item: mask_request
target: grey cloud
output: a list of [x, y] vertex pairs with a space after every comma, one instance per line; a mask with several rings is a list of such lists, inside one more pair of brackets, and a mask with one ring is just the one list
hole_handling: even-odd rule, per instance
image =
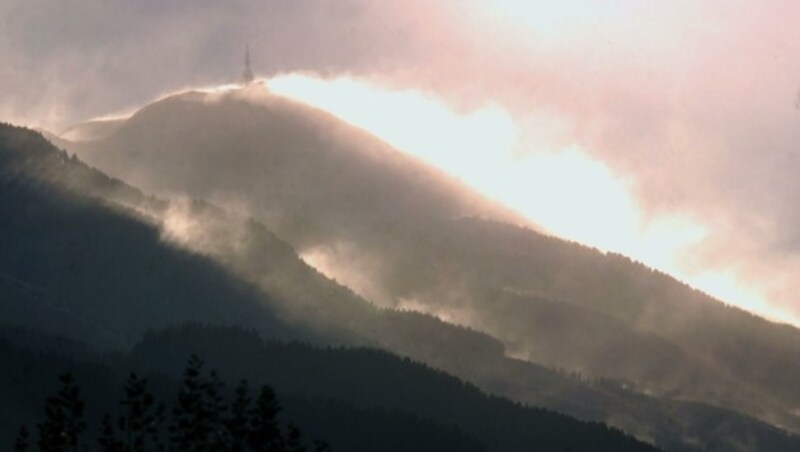
[[697, 266], [731, 267], [747, 279], [766, 284], [779, 302], [800, 314], [788, 275], [799, 272], [800, 182], [796, 176], [800, 151], [800, 112], [794, 106], [800, 81], [800, 30], [791, 23], [800, 13], [796, 4], [783, 1], [747, 3], [679, 1], [667, 4], [629, 5], [630, 13], [623, 22], [593, 25], [573, 35], [546, 40], [532, 31], [526, 42], [511, 27], [491, 26], [474, 17], [476, 0], [461, 2], [334, 0], [287, 1], [85, 0], [71, 2], [0, 0], [0, 87], [0, 115], [5, 119], [60, 129], [80, 120], [140, 105], [162, 94], [188, 86], [232, 82], [240, 71], [243, 43], [250, 41], [256, 70], [263, 75], [298, 70], [371, 77], [396, 88], [415, 88], [432, 91], [458, 109], [466, 110], [490, 101], [501, 104], [522, 121], [533, 115], [554, 118], [564, 128], [558, 134], [559, 144], [575, 143], [635, 183], [637, 197], [648, 215], [682, 212], [698, 217], [714, 231], [710, 240], [690, 257]]
[[292, 70], [311, 70], [319, 72], [368, 71], [404, 53], [417, 38], [405, 22], [403, 7], [371, 2], [320, 0], [301, 2], [279, 0], [267, 2], [155, 1], [132, 2], [126, 0], [62, 2], [2, 0], [0, 6], [4, 19], [0, 34], [0, 60], [11, 63], [0, 74], [0, 81], [6, 93], [0, 104], [0, 113], [11, 119], [58, 129], [78, 120], [141, 104], [163, 93], [188, 86], [234, 81], [239, 73], [244, 43], [250, 41], [256, 70], [265, 75]]

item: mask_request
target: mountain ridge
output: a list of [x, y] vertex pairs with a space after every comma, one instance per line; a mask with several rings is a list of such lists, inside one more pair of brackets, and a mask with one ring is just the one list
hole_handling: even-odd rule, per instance
[[[334, 228], [328, 228], [324, 217], [327, 215], [319, 215], [310, 219], [302, 216], [304, 212], [297, 212], [291, 211], [288, 216], [293, 220], [282, 224], [271, 222], [269, 216], [255, 210], [256, 215], [259, 219], [266, 220], [271, 227], [278, 225], [276, 229], [282, 237], [281, 232], [286, 233], [291, 244], [302, 250], [309, 243], [319, 243], [319, 236], [323, 236], [323, 240], [330, 240], [330, 237], [326, 238], [324, 233], [320, 235], [320, 230], [324, 232], [334, 231], [331, 237], [342, 237], [350, 239], [354, 236], [363, 235], [361, 244], [371, 247], [375, 255], [390, 255], [394, 253], [392, 266], [395, 270], [394, 274], [386, 275], [378, 275], [377, 281], [384, 277], [384, 285], [390, 289], [388, 292], [395, 297], [424, 294], [432, 288], [436, 289], [436, 284], [441, 284], [441, 281], [445, 281], [443, 275], [455, 276], [459, 278], [470, 279], [470, 275], [477, 275], [483, 278], [489, 277], [501, 280], [508, 279], [508, 275], [503, 274], [504, 270], [499, 273], [486, 272], [487, 268], [485, 265], [477, 265], [475, 269], [463, 268], [463, 260], [459, 261], [463, 256], [463, 252], [459, 250], [470, 250], [474, 248], [475, 244], [490, 244], [489, 248], [498, 244], [502, 245], [504, 241], [499, 241], [495, 239], [487, 240], [486, 236], [474, 235], [471, 236], [464, 231], [460, 231], [459, 234], [470, 237], [469, 240], [452, 240], [454, 230], [444, 229], [432, 234], [425, 230], [419, 231], [415, 231], [413, 223], [410, 228], [404, 225], [398, 226], [398, 218], [402, 218], [402, 215], [388, 216], [390, 217], [376, 219], [369, 215], [375, 212], [360, 213], [356, 210], [355, 212], [359, 219], [364, 218], [372, 221], [366, 221], [369, 226], [365, 228], [357, 228], [352, 231], [346, 231], [348, 224], [346, 221], [338, 222], [339, 226], [344, 225], [345, 232], [341, 232]], [[628, 296], [627, 300], [621, 299], [622, 304], [614, 300], [616, 296], [604, 298], [598, 296], [590, 297], [586, 300], [581, 299], [594, 288], [601, 287], [605, 287], [601, 293], [614, 295], [618, 292], [621, 294], [631, 293], [636, 294], [625, 287], [624, 279], [622, 285], [613, 286], [605, 284], [598, 285], [597, 281], [613, 281], [613, 278], [595, 277], [587, 277], [587, 274], [578, 273], [569, 277], [565, 277], [557, 272], [548, 276], [545, 272], [543, 281], [559, 282], [559, 276], [563, 279], [560, 287], [557, 283], [554, 287], [559, 291], [548, 290], [544, 291], [541, 287], [520, 285], [518, 281], [511, 287], [515, 290], [519, 289], [524, 293], [544, 293], [556, 300], [565, 300], [578, 308], [584, 309], [588, 306], [582, 306], [591, 300], [592, 308], [600, 309], [612, 313], [616, 310], [631, 306], [636, 307], [644, 306], [640, 302], [635, 300], [639, 295]], [[568, 247], [552, 245], [560, 250], [559, 251], [539, 261], [535, 261], [526, 268], [536, 268], [536, 265], [542, 266], [545, 261], [549, 267], [561, 269], [570, 267], [565, 263], [576, 262], [581, 262], [575, 258], [574, 254], [580, 256], [586, 254], [590, 257], [584, 261], [591, 270], [593, 268], [603, 270], [608, 275], [613, 276], [613, 271], [610, 275], [606, 270], [616, 268], [614, 262], [613, 256], [609, 259], [602, 257], [598, 257], [598, 253], [591, 250], [581, 251], [576, 248], [569, 249]], [[435, 250], [441, 255], [445, 255], [452, 252], [453, 258], [439, 263], [440, 273], [430, 273], [431, 267], [429, 258], [420, 258], [420, 256], [425, 256], [425, 251]], [[192, 190], [192, 183], [197, 183], [197, 181], [185, 181], [189, 184], [181, 188], [181, 182], [179, 177], [178, 180], [169, 180], [169, 182], [176, 185], [172, 188], [177, 192], [186, 194], [192, 196], [211, 193], [212, 197], [218, 187], [213, 187], [207, 191], [201, 190], [197, 192]], [[501, 252], [497, 252], [497, 250], [487, 249], [489, 250], [481, 250], [478, 256], [481, 259], [469, 261], [473, 263], [485, 261], [488, 253], [490, 258], [493, 252], [501, 262], [498, 264], [498, 268], [508, 269], [503, 262], [516, 262], [520, 257], [510, 259]], [[163, 155], [168, 149], [157, 142], [139, 141], [140, 142], [133, 141], [137, 144], [133, 145], [136, 150], [147, 149], [149, 153], [159, 154]], [[685, 296], [686, 289], [674, 289], [675, 280], [664, 284], [652, 286], [666, 292], [673, 292], [677, 291], [678, 295], [673, 297], [678, 300]], [[196, 153], [188, 143], [201, 145], [200, 140], [194, 139], [186, 143], [181, 143], [179, 139], [173, 143], [179, 143], [186, 146], [178, 148], [188, 152], [189, 156], [203, 160], [203, 153]], [[120, 149], [113, 149], [114, 142], [96, 142], [91, 144], [95, 147], [95, 152], [115, 151], [119, 153]], [[487, 299], [484, 294], [493, 294], [492, 290], [497, 289], [490, 284], [486, 287], [471, 288], [464, 293], [468, 293], [478, 294]], [[200, 180], [212, 178], [219, 174], [216, 170], [215, 165], [205, 161], [204, 165], [211, 167], [211, 170], [196, 175]], [[171, 115], [167, 115], [164, 121], [152, 121], [151, 124], [159, 123], [160, 133], [170, 133], [170, 120]], [[242, 124], [242, 120], [237, 119], [238, 116], [230, 115], [223, 124], [232, 124], [233, 130], [247, 130], [241, 128]], [[419, 246], [420, 242], [429, 245], [439, 243], [445, 243], [449, 240], [451, 242], [452, 248], [443, 250], [442, 248], [431, 247], [431, 250], [426, 250]], [[399, 242], [405, 245], [410, 244], [416, 244], [417, 246], [411, 253], [400, 251], [398, 253], [398, 243], [396, 239], [399, 237], [403, 239]], [[631, 267], [622, 261], [620, 273], [625, 274], [627, 273], [636, 274], [641, 270], [632, 271], [631, 268], [641, 268], [635, 266]], [[752, 414], [769, 418], [769, 413], [760, 412], [761, 408], [755, 407], [751, 407], [746, 409]], [[717, 403], [724, 401], [736, 391], [729, 389], [727, 395], [717, 396], [712, 397], [712, 400]], [[667, 380], [667, 386], [658, 391], [663, 395], [671, 394], [670, 392], [681, 388], [673, 386], [671, 388]], [[217, 150], [222, 149], [230, 150], [235, 147], [229, 145], [225, 146], [220, 144], [223, 141], [218, 141], [214, 144]], [[222, 188], [227, 189], [233, 180], [229, 178], [222, 177]], [[571, 283], [573, 286], [576, 281], [588, 287], [580, 290], [568, 287]], [[519, 246], [513, 239], [507, 243], [513, 244], [508, 247], [514, 249], [525, 249], [526, 247]], [[245, 185], [236, 186], [232, 185], [234, 189], [234, 194], [238, 190], [249, 187], [246, 184], [249, 179], [245, 178]], [[306, 198], [306, 201], [311, 201], [311, 206], [315, 206], [319, 205], [320, 199], [311, 198]], [[438, 213], [436, 207], [427, 206], [429, 207], [423, 207], [423, 211]], [[218, 104], [212, 104], [200, 103], [203, 108], [217, 108]], [[519, 314], [519, 311], [513, 311], [511, 316], [506, 314], [505, 317], [498, 317], [498, 322], [504, 318], [512, 318], [516, 316], [514, 313]], [[341, 206], [353, 208], [353, 206], [346, 203], [337, 205], [333, 203], [337, 208], [332, 210], [340, 210]], [[181, 118], [181, 120], [185, 120], [187, 124], [203, 124], [202, 121], [195, 122], [186, 118]], [[213, 130], [224, 130], [227, 126], [223, 127], [218, 124], [220, 128], [208, 127], [202, 127], [202, 129]], [[259, 165], [250, 165], [259, 162], [258, 160], [245, 161], [249, 165], [258, 168], [263, 168]], [[238, 149], [239, 154], [235, 153], [225, 155], [232, 160], [235, 156], [241, 155], [242, 149]], [[607, 347], [610, 353], [614, 353], [613, 343], [609, 343]], [[136, 134], [124, 138], [127, 140], [137, 140]], [[319, 140], [314, 144], [318, 146], [326, 144], [325, 140]], [[293, 184], [288, 184], [283, 188], [290, 190], [294, 189]], [[373, 233], [375, 228], [382, 228], [389, 231], [378, 231], [378, 233]], [[637, 324], [632, 324], [630, 327], [633, 332], [638, 328]], [[533, 232], [527, 232], [523, 234], [526, 238], [532, 236]], [[555, 362], [551, 362], [547, 365], [559, 367], [559, 363]], [[316, 223], [316, 218], [322, 218], [322, 226]], [[170, 169], [169, 162], [158, 162]], [[143, 162], [139, 162], [143, 167], [147, 167], [146, 157]], [[371, 196], [375, 194], [376, 190], [371, 190], [366, 192]], [[417, 211], [415, 208], [409, 208], [405, 213]], [[572, 365], [563, 367], [574, 370], [576, 366]], [[654, 376], [659, 377], [658, 372], [661, 372], [656, 367]], [[77, 147], [73, 147], [77, 152], [82, 153], [81, 148]], [[146, 111], [144, 109], [142, 115], [149, 114], [152, 110]], [[719, 316], [715, 311], [711, 309], [711, 315]], [[266, 148], [261, 150], [268, 153], [272, 148]], [[554, 356], [558, 356], [557, 349], [553, 349]], [[453, 302], [463, 303], [463, 297], [461, 301], [453, 299]], [[327, 170], [335, 170], [339, 167], [327, 168]], [[558, 335], [552, 337], [558, 343]], [[141, 154], [136, 154], [137, 159], [143, 157]], [[418, 273], [409, 273], [408, 268]], [[470, 244], [468, 247], [460, 246], [466, 243]], [[400, 203], [400, 207], [407, 208], [403, 203]], [[772, 422], [778, 422], [778, 419], [772, 418]], [[175, 137], [180, 137], [182, 132], [176, 134]], [[307, 240], [309, 237], [316, 238], [316, 240]], [[683, 319], [679, 318], [672, 322], [674, 323]], [[173, 129], [172, 132], [180, 132], [180, 130]], [[765, 356], [769, 357], [771, 353], [765, 353]], [[282, 162], [278, 161], [272, 161], [273, 164]], [[324, 189], [317, 192], [324, 194]], [[535, 360], [540, 358], [534, 357], [528, 357]], [[764, 403], [771, 403], [766, 398]], [[529, 277], [529, 274], [522, 278], [524, 283], [525, 277]], [[415, 200], [415, 197], [405, 199]], [[713, 388], [713, 382], [708, 387]], [[395, 266], [399, 263], [404, 266]], [[544, 252], [550, 248], [545, 247]], [[115, 135], [118, 140], [120, 135]], [[209, 152], [214, 151], [210, 147]], [[275, 202], [274, 198], [269, 202]], [[554, 243], [562, 243], [555, 240]], [[648, 269], [646, 273], [652, 273]], [[498, 275], [504, 277], [498, 279]], [[504, 341], [508, 346], [508, 340]], [[296, 228], [297, 224], [302, 227]], [[411, 278], [410, 274], [416, 275]], [[285, 156], [290, 154], [279, 154]], [[402, 271], [396, 269], [401, 267]], [[261, 124], [256, 120], [257, 125]], [[406, 180], [413, 180], [411, 177]], [[307, 210], [314, 210], [308, 207]], [[271, 129], [274, 134], [275, 129]], [[198, 168], [193, 168], [193, 172]], [[391, 199], [391, 197], [386, 197], [386, 199]], [[390, 205], [394, 208], [394, 203]], [[339, 220], [334, 216], [334, 220]], [[424, 263], [424, 265], [419, 265], [419, 263]], [[375, 269], [370, 269], [370, 271], [375, 271]], [[459, 217], [457, 214], [452, 216]], [[402, 237], [403, 233], [407, 236]], [[782, 386], [787, 387], [786, 383]], [[291, 138], [297, 138], [296, 135]], [[442, 217], [448, 217], [446, 214]], [[311, 230], [303, 229], [305, 227]], [[500, 286], [504, 288], [505, 284]], [[445, 307], [451, 307], [445, 304]], [[535, 252], [539, 253], [540, 249]], [[265, 189], [265, 193], [269, 191]], [[601, 372], [600, 376], [604, 376]], [[401, 234], [398, 235], [398, 230]], [[635, 384], [642, 384], [638, 382]]]
[[[370, 300], [386, 307], [397, 307], [398, 300], [411, 300], [433, 314], [461, 311], [474, 320], [464, 324], [503, 338], [505, 345], [527, 348], [543, 344], [527, 330], [509, 338], [504, 323], [531, 316], [525, 302], [505, 303], [512, 308], [488, 318], [486, 309], [507, 288], [520, 293], [543, 293], [550, 300], [562, 300], [576, 307], [575, 313], [598, 310], [623, 321], [621, 332], [634, 338], [650, 335], [653, 340], [637, 341], [642, 352], [625, 357], [610, 331], [598, 324], [596, 338], [586, 340], [596, 351], [577, 349], [561, 354], [567, 329], [551, 333], [546, 365], [584, 371], [599, 377], [628, 378], [659, 394], [682, 393], [690, 383], [693, 397], [730, 406], [793, 428], [800, 428], [800, 421], [792, 413], [800, 403], [800, 393], [791, 380], [800, 374], [800, 366], [782, 358], [800, 352], [799, 330], [773, 326], [691, 290], [682, 283], [624, 259], [520, 229], [512, 231], [485, 222], [483, 228], [453, 227], [452, 219], [475, 216], [460, 191], [441, 191], [436, 183], [419, 184], [413, 167], [375, 163], [361, 157], [378, 153], [389, 161], [398, 154], [371, 140], [357, 142], [363, 131], [346, 134], [346, 124], [329, 125], [332, 119], [308, 107], [288, 113], [228, 93], [212, 95], [195, 92], [187, 102], [171, 96], [134, 114], [134, 123], [108, 139], [70, 147], [75, 151], [126, 178], [130, 166], [148, 190], [167, 183], [169, 191], [238, 204], [301, 252], [315, 246], [329, 252], [334, 268], [361, 275], [382, 290], [384, 296]], [[691, 358], [685, 369], [654, 361], [646, 366], [639, 356], [659, 356], [659, 343], [666, 340]], [[751, 344], [731, 354], [731, 339], [744, 335]], [[584, 362], [565, 362], [558, 357], [577, 357], [583, 352]], [[745, 350], [757, 346], [762, 352], [746, 359]], [[597, 353], [617, 360], [597, 362], [592, 356]], [[353, 251], [337, 258], [335, 251], [343, 246]], [[727, 382], [729, 374], [742, 383], [732, 387]], [[784, 371], [760, 374], [758, 369], [779, 369]], [[545, 356], [540, 353], [526, 357], [534, 361]], [[148, 178], [160, 181], [148, 188]], [[750, 387], [743, 397], [738, 387]], [[148, 118], [156, 108], [164, 111]], [[750, 359], [761, 362], [751, 367]], [[327, 118], [320, 127], [319, 117]]]
[[[214, 292], [203, 286], [200, 292], [174, 293], [171, 288], [181, 284], [180, 268], [193, 265], [198, 256], [173, 267], [171, 252], [160, 251], [160, 264], [175, 281], [152, 281], [148, 294], [136, 293], [133, 286], [116, 286], [109, 290], [102, 280], [106, 271], [118, 272], [122, 270], [136, 285], [143, 281], [130, 272], [137, 266], [129, 257], [151, 248], [170, 250], [157, 233], [146, 232], [147, 244], [126, 235], [132, 231], [152, 231], [149, 221], [132, 211], [123, 212], [107, 198], [101, 198], [102, 190], [93, 182], [109, 183], [109, 197], [120, 191], [113, 180], [48, 145], [41, 137], [23, 129], [13, 129], [0, 125], [0, 195], [3, 201], [0, 205], [0, 236], [14, 237], [20, 246], [5, 248], [2, 263], [3, 273], [39, 278], [35, 287], [16, 279], [13, 286], [24, 288], [20, 292], [61, 292], [68, 306], [80, 309], [107, 325], [128, 328], [127, 335], [135, 342], [145, 328], [163, 328], [165, 322], [203, 321], [224, 325], [228, 322], [214, 307], [222, 307], [235, 312], [236, 305], [248, 301], [246, 297], [235, 299], [235, 290], [225, 294], [221, 268], [214, 270], [218, 275], [195, 273], [193, 280], [205, 279], [220, 287]], [[40, 390], [25, 385], [47, 378], [43, 373], [30, 374], [32, 370], [67, 362], [55, 359], [42, 360], [41, 355], [16, 355], [8, 353], [5, 358], [20, 357], [1, 372], [3, 399], [21, 403], [30, 415], [34, 409], [26, 395]], [[69, 287], [58, 276], [74, 257], [80, 255], [101, 257], [105, 265], [96, 265], [94, 258], [76, 263], [76, 267], [93, 273], [94, 278], [78, 277], [80, 299], [70, 295]], [[250, 322], [241, 317], [235, 321], [279, 337], [280, 330], [287, 326], [245, 309]], [[87, 233], [95, 243], [77, 252], [67, 246], [65, 255], [58, 247], [49, 246], [53, 237], [68, 231], [68, 237], [82, 237], [77, 243], [88, 244]], [[180, 305], [185, 301], [190, 302], [194, 313], [185, 312], [172, 316], [150, 310], [148, 306]], [[84, 326], [77, 324], [78, 331], [94, 346], [106, 341], [92, 325]], [[10, 437], [18, 411], [4, 412], [0, 428], [4, 439]], [[3, 324], [19, 322], [37, 328], [48, 328], [39, 322], [28, 322], [24, 317], [3, 315]], [[202, 302], [203, 292], [220, 299], [212, 307]], [[25, 343], [51, 343], [55, 341], [34, 339], [23, 331]], [[128, 243], [127, 254], [119, 254], [112, 243]], [[8, 143], [29, 143], [30, 149], [12, 149]], [[130, 303], [141, 317], [132, 316], [125, 310]], [[626, 439], [628, 443], [642, 450], [653, 449]], [[69, 322], [69, 318], [46, 313], [62, 323]], [[221, 349], [223, 356], [228, 358], [237, 356], [228, 349]], [[384, 360], [401, 361], [385, 352], [381, 352]], [[0, 310], [16, 299], [4, 298]], [[189, 335], [188, 344], [199, 343], [199, 338]], [[106, 379], [103, 384], [92, 384], [91, 388], [111, 386]], [[594, 424], [602, 436], [608, 428]], [[211, 342], [217, 346], [222, 342], [213, 334]], [[117, 314], [116, 318], [104, 315], [109, 309]], [[124, 342], [112, 346], [112, 350], [127, 346]], [[283, 337], [304, 337], [294, 332]], [[562, 416], [548, 416], [551, 420], [566, 419]], [[114, 221], [113, 227], [104, 227], [108, 221]], [[441, 330], [432, 318], [433, 329]], [[132, 291], [135, 295], [124, 295], [122, 291]], [[139, 356], [146, 361], [151, 353]], [[155, 200], [150, 205], [164, 207]], [[607, 439], [621, 438], [612, 433]], [[206, 354], [221, 350], [213, 347]], [[369, 362], [363, 362], [362, 367], [369, 368]], [[274, 307], [274, 302], [261, 308]], [[132, 230], [130, 221], [138, 225]], [[138, 203], [149, 198], [137, 198]], [[8, 333], [17, 338], [20, 333]], [[302, 262], [295, 256], [298, 266]], [[68, 370], [59, 368], [52, 372]], [[19, 301], [28, 302], [23, 296]]]

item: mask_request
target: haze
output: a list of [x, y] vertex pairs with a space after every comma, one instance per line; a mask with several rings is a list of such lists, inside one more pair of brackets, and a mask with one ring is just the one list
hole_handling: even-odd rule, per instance
[[138, 107], [167, 92], [231, 82], [240, 71], [243, 45], [250, 41], [255, 69], [270, 82], [270, 89], [316, 105], [378, 135], [391, 144], [439, 166], [490, 197], [522, 213], [548, 232], [606, 250], [620, 252], [670, 273], [715, 296], [776, 320], [800, 324], [800, 302], [796, 298], [800, 253], [795, 204], [800, 188], [795, 174], [800, 146], [800, 114], [796, 107], [800, 77], [800, 31], [791, 22], [800, 10], [793, 2], [599, 2], [582, 1], [552, 2], [496, 1], [401, 2], [333, 1], [283, 2], [98, 1], [62, 2], [0, 0], [0, 87], [0, 115], [9, 120], [58, 132], [76, 122]]

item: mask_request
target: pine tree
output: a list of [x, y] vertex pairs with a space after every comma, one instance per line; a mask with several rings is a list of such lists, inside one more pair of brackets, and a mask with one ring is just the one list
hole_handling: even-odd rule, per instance
[[203, 382], [203, 403], [205, 412], [208, 413], [209, 435], [209, 448], [214, 451], [228, 449], [229, 438], [226, 426], [226, 417], [227, 407], [225, 403], [223, 394], [224, 388], [224, 384], [215, 371], [211, 371], [208, 380]]
[[248, 381], [242, 380], [235, 389], [234, 398], [231, 404], [229, 414], [226, 420], [226, 425], [229, 438], [229, 452], [242, 452], [246, 450], [248, 438], [251, 432], [251, 427], [249, 423], [249, 414], [250, 406], [252, 401], [249, 395]]
[[[254, 404], [249, 394], [247, 382], [243, 380], [235, 389], [231, 403], [227, 405], [223, 382], [215, 372], [210, 372], [207, 379], [203, 373], [203, 363], [197, 356], [191, 355], [184, 372], [182, 384], [173, 408], [166, 441], [163, 436], [168, 430], [160, 427], [165, 417], [163, 403], [159, 404], [147, 387], [147, 381], [132, 373], [124, 386], [124, 396], [120, 403], [124, 411], [115, 424], [110, 414], [106, 413], [99, 425], [92, 428], [98, 435], [95, 443], [99, 452], [162, 452], [166, 451], [197, 452], [227, 451], [232, 452], [306, 452], [300, 431], [296, 426], [290, 424], [285, 437], [277, 417], [281, 409], [272, 387], [263, 386]], [[37, 450], [41, 452], [89, 452], [90, 446], [81, 442], [81, 434], [88, 428], [83, 420], [84, 407], [79, 388], [71, 374], [60, 376], [61, 387], [56, 395], [47, 399], [45, 406], [46, 419], [37, 425], [39, 434]], [[14, 448], [14, 452], [27, 452], [31, 446], [27, 428], [21, 427]], [[327, 452], [331, 449], [324, 442], [314, 441], [315, 452]]]
[[202, 379], [202, 371], [203, 363], [195, 354], [189, 358], [184, 374], [182, 385], [172, 412], [173, 416], [172, 423], [169, 428], [172, 448], [182, 451], [203, 451], [208, 450], [208, 440], [210, 433], [209, 416], [203, 402], [204, 383]]
[[100, 452], [124, 452], [124, 447], [123, 442], [117, 437], [115, 433], [111, 416], [107, 412], [103, 417], [101, 424], [100, 435], [97, 441]]
[[84, 403], [80, 396], [80, 391], [73, 376], [68, 373], [59, 377], [62, 385], [56, 396], [47, 399], [45, 407], [46, 420], [38, 425], [39, 433], [39, 447], [42, 452], [77, 452], [80, 447], [80, 436], [86, 428], [86, 424], [83, 419], [84, 409]]
[[124, 397], [120, 404], [124, 407], [124, 414], [119, 423], [124, 435], [125, 451], [142, 452], [158, 448], [159, 429], [162, 422], [164, 409], [163, 404], [156, 406], [154, 397], [147, 388], [147, 380], [139, 378], [135, 373], [131, 373], [125, 385], [124, 392]]
[[251, 425], [252, 431], [249, 439], [249, 443], [252, 450], [256, 452], [276, 452], [284, 450], [283, 443], [283, 439], [277, 418], [280, 408], [279, 404], [271, 387], [264, 385], [261, 390], [255, 406], [251, 411]]

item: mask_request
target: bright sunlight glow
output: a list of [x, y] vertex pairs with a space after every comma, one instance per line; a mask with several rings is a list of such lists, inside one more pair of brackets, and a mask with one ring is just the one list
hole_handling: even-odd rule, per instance
[[498, 26], [505, 28], [516, 25], [524, 35], [531, 34], [538, 40], [545, 39], [560, 39], [571, 33], [587, 29], [593, 29], [600, 24], [618, 25], [624, 23], [626, 16], [631, 11], [631, 5], [623, 1], [613, 2], [598, 2], [594, 0], [561, 0], [556, 2], [545, 0], [475, 0], [477, 6], [476, 10], [481, 12], [480, 19], [496, 20]]
[[710, 270], [689, 274], [682, 270], [681, 256], [703, 241], [709, 231], [689, 218], [670, 216], [644, 219], [632, 195], [626, 181], [577, 146], [560, 149], [524, 149], [519, 125], [509, 113], [493, 104], [465, 114], [455, 113], [439, 100], [416, 90], [394, 91], [383, 89], [367, 81], [345, 77], [328, 80], [305, 75], [291, 74], [270, 79], [267, 83], [270, 90], [323, 109], [354, 125], [369, 131], [393, 146], [439, 167], [485, 195], [515, 210], [552, 234], [606, 251], [618, 252], [672, 275], [717, 298], [746, 308], [772, 319], [787, 319], [785, 313], [775, 311], [754, 288], [745, 287], [727, 270]]

